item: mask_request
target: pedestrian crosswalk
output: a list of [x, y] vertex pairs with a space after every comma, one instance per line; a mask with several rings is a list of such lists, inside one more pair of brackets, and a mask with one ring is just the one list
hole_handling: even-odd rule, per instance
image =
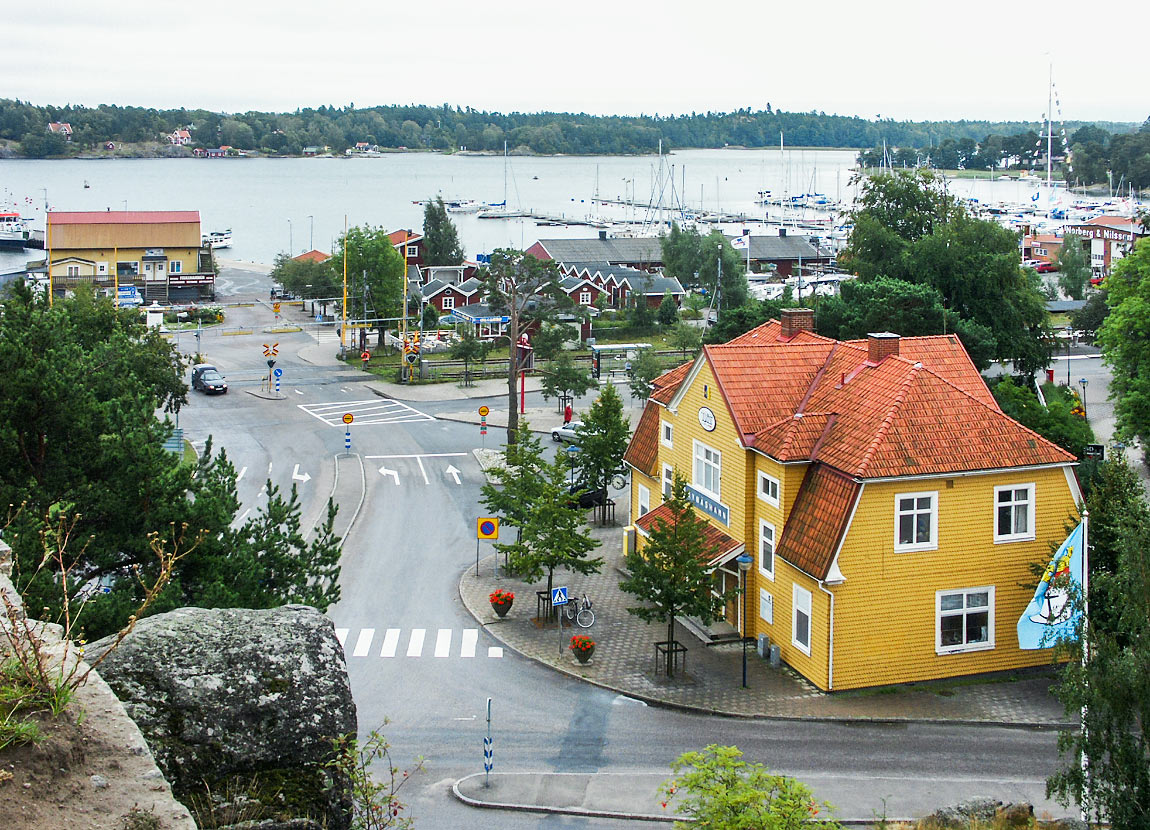
[[[435, 629], [413, 628], [409, 630], [405, 642], [402, 628], [386, 628], [379, 639], [375, 628], [362, 628], [351, 638], [352, 628], [335, 628], [335, 635], [349, 658], [373, 657], [386, 658], [421, 658], [427, 650], [432, 658], [476, 658], [478, 650], [479, 629], [475, 628], [462, 629], [457, 639], [455, 630], [448, 628]], [[504, 655], [502, 647], [490, 646], [485, 649], [487, 658], [500, 658]]]
[[350, 413], [353, 417], [352, 426], [387, 423], [403, 423], [421, 421], [434, 421], [434, 417], [396, 400], [376, 397], [369, 400], [334, 402], [315, 404], [300, 404], [299, 408], [329, 425], [344, 428], [343, 416]]
[[341, 340], [340, 336], [336, 329], [332, 326], [322, 325], [309, 325], [306, 328], [308, 334], [319, 343], [324, 344], [339, 344]]

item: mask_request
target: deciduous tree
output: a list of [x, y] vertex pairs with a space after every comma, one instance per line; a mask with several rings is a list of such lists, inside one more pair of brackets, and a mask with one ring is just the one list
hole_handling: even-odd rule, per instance
[[510, 318], [505, 335], [509, 341], [508, 390], [508, 414], [507, 441], [512, 444], [516, 440], [519, 415], [518, 411], [516, 382], [519, 369], [516, 348], [521, 336], [532, 322], [548, 320], [567, 299], [559, 286], [560, 275], [556, 264], [552, 260], [542, 261], [522, 251], [510, 249], [498, 249], [492, 254], [490, 263], [484, 274], [488, 301], [493, 311], [500, 311]]
[[[655, 518], [641, 551], [629, 551], [624, 560], [630, 576], [620, 582], [620, 589], [646, 604], [627, 608], [628, 612], [647, 622], [665, 622], [667, 626], [667, 643], [673, 643], [675, 618], [679, 615], [696, 616], [706, 624], [712, 622], [728, 597], [717, 597], [712, 594], [711, 570], [708, 566], [716, 552], [713, 544], [708, 542], [705, 535], [707, 522], [695, 514], [687, 497], [685, 478], [676, 473], [673, 484], [671, 496], [664, 504], [670, 512], [669, 519]], [[667, 676], [673, 675], [674, 663], [672, 650], [668, 648], [665, 669]]]
[[662, 372], [658, 359], [653, 349], [640, 349], [631, 363], [630, 372], [629, 387], [632, 397], [645, 401], [649, 398], [652, 390], [652, 383]]
[[1058, 261], [1059, 269], [1057, 278], [1059, 286], [1066, 295], [1075, 300], [1082, 299], [1091, 274], [1090, 258], [1088, 248], [1088, 241], [1076, 234], [1066, 233], [1063, 238], [1063, 245], [1059, 252]]
[[1099, 330], [1097, 338], [1103, 350], [1103, 358], [1113, 371], [1110, 388], [1120, 433], [1126, 437], [1138, 436], [1145, 444], [1150, 437], [1150, 240], [1144, 239], [1137, 244], [1132, 254], [1120, 260], [1106, 281], [1110, 312]]
[[[349, 317], [354, 316], [353, 310], [360, 304], [352, 298], [363, 298], [365, 290], [368, 310], [378, 317], [395, 317], [402, 314], [405, 267], [404, 258], [394, 249], [385, 229], [365, 225], [350, 228], [346, 234], [347, 263], [346, 267], [349, 309]], [[336, 249], [330, 261], [332, 269], [341, 287], [344, 273], [344, 234], [336, 241]], [[378, 325], [381, 343], [383, 338], [384, 323]]]
[[562, 351], [548, 365], [543, 372], [542, 392], [544, 399], [548, 400], [554, 397], [581, 396], [594, 384], [588, 371], [577, 367], [569, 352]]

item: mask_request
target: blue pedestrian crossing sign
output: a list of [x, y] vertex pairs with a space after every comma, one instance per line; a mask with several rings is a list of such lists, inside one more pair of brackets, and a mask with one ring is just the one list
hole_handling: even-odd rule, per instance
[[568, 603], [567, 586], [557, 587], [552, 589], [551, 594], [551, 602], [553, 606], [560, 606]]

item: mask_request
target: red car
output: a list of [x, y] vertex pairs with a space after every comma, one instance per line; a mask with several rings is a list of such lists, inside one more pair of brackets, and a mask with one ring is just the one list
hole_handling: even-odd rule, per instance
[[1095, 276], [1090, 278], [1090, 284], [1097, 287], [1101, 285], [1104, 279], [1104, 277], [1099, 276]]
[[1056, 272], [1059, 270], [1057, 264], [1049, 262], [1041, 262], [1035, 266], [1035, 270], [1039, 273], [1047, 273]]

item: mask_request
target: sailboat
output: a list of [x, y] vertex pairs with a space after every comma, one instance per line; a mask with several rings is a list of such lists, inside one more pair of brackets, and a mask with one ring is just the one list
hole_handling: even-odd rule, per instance
[[[1053, 145], [1054, 141], [1053, 126], [1053, 117], [1056, 106], [1061, 122], [1061, 107], [1054, 84], [1051, 64], [1049, 69], [1048, 92], [1048, 108], [1044, 114], [1045, 126], [1043, 134], [1039, 136], [1038, 148], [1040, 148], [1044, 138], [1046, 145], [1046, 173], [1045, 182], [1032, 194], [1031, 199], [1035, 210], [1053, 219], [1066, 219], [1066, 210], [1062, 205], [1063, 201], [1062, 196], [1053, 180]], [[1060, 131], [1063, 151], [1068, 157], [1069, 149], [1064, 122]]]
[[506, 219], [522, 217], [526, 214], [518, 209], [507, 209], [508, 158], [507, 144], [505, 140], [504, 145], [504, 191], [502, 203], [489, 203], [488, 207], [476, 213], [478, 219]]

